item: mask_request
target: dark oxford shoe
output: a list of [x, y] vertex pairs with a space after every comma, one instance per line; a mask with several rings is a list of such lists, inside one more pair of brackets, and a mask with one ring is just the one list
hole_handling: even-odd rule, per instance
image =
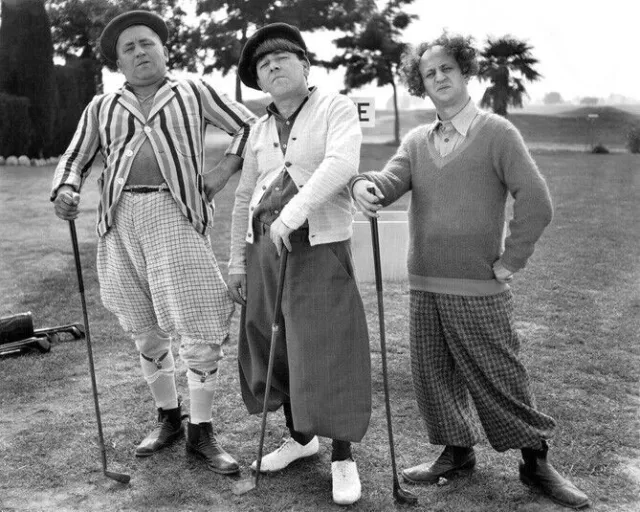
[[459, 472], [472, 470], [475, 466], [476, 460], [474, 451], [472, 447], [464, 447], [446, 446], [443, 452], [431, 466], [425, 463], [402, 471], [402, 476], [406, 482], [414, 484], [436, 484], [441, 477], [446, 478], [453, 476]]
[[181, 409], [179, 405], [176, 409], [158, 409], [158, 418], [156, 428], [136, 447], [135, 454], [138, 457], [146, 457], [170, 445], [179, 439], [184, 436], [184, 428], [182, 422], [183, 417], [181, 413]]
[[572, 482], [561, 476], [547, 460], [548, 445], [543, 441], [543, 450], [535, 450], [526, 448], [522, 450], [523, 462], [521, 462], [519, 467], [520, 479], [523, 483], [538, 490], [555, 502], [568, 508], [579, 509], [589, 506], [589, 500], [585, 493], [576, 487]]
[[232, 474], [239, 472], [239, 465], [219, 444], [213, 433], [213, 428], [211, 422], [207, 422], [196, 424], [188, 422], [186, 448], [187, 453], [205, 461], [209, 469], [217, 473], [224, 474]]

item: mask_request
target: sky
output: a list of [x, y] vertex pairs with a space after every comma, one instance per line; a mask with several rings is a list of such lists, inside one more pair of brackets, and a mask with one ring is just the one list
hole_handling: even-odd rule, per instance
[[[420, 16], [404, 32], [404, 41], [413, 44], [437, 38], [444, 30], [474, 36], [477, 44], [482, 45], [488, 36], [500, 37], [508, 34], [526, 41], [533, 47], [532, 55], [540, 61], [536, 68], [543, 76], [542, 80], [526, 85], [531, 101], [540, 103], [546, 93], [554, 91], [560, 93], [564, 100], [571, 101], [584, 96], [608, 98], [612, 93], [635, 99], [640, 103], [640, 2], [636, 0], [608, 0], [604, 2], [587, 2], [575, 0], [540, 0], [528, 2], [513, 0], [456, 0], [448, 1], [416, 0], [406, 11]], [[325, 31], [304, 34], [308, 47], [322, 58], [330, 58], [333, 53], [332, 41], [339, 35]], [[341, 89], [343, 85], [341, 73], [313, 69], [309, 82]], [[360, 96], [375, 97], [378, 108], [382, 108], [393, 92], [390, 86], [380, 88], [369, 86], [353, 93]], [[208, 80], [225, 93], [234, 96], [234, 82], [229, 76], [212, 75]], [[479, 100], [486, 85], [473, 80], [469, 86], [473, 99]], [[109, 77], [105, 82], [105, 90], [119, 86], [119, 78]], [[243, 94], [248, 99], [261, 95], [245, 87]]]

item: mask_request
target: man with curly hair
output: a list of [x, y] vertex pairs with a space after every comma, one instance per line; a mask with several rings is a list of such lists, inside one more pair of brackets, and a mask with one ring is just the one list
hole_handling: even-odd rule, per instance
[[[547, 459], [548, 443], [557, 423], [554, 419], [536, 409], [527, 371], [518, 357], [519, 341], [514, 324], [512, 293], [509, 286], [515, 273], [523, 268], [553, 214], [548, 188], [517, 129], [503, 117], [478, 110], [468, 94], [468, 81], [479, 69], [471, 38], [444, 34], [433, 42], [420, 44], [404, 56], [403, 71], [411, 95], [430, 98], [436, 107], [436, 120], [409, 133], [383, 170], [356, 176], [352, 181], [352, 194], [365, 214], [372, 216], [411, 189], [412, 197], [409, 213], [410, 237], [408, 263], [410, 291], [410, 336], [413, 380], [419, 408], [425, 420], [430, 442], [446, 446], [434, 464], [425, 463], [402, 471], [404, 480], [414, 484], [430, 484], [475, 466], [474, 445], [480, 441], [480, 430], [472, 416], [471, 399], [491, 446], [498, 451], [521, 449], [520, 479], [526, 484], [536, 487], [557, 503], [577, 509], [590, 504], [586, 495], [556, 471]], [[514, 197], [513, 216], [505, 239], [505, 206], [509, 193]]]

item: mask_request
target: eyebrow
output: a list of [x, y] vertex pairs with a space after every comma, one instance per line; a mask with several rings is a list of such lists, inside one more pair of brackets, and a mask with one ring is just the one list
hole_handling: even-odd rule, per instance
[[[143, 37], [137, 40], [141, 43], [151, 42], [154, 42], [154, 39], [150, 37]], [[133, 40], [129, 40], [123, 43], [122, 46], [124, 48], [135, 44], [135, 39]]]

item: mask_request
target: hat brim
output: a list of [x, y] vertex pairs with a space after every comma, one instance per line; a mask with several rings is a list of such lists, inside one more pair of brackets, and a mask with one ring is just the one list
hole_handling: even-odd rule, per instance
[[300, 32], [297, 28], [285, 23], [274, 23], [265, 26], [257, 30], [246, 42], [242, 50], [238, 65], [238, 74], [242, 82], [248, 87], [255, 89], [260, 90], [252, 65], [254, 60], [254, 54], [256, 50], [265, 40], [275, 38], [289, 40], [302, 49], [306, 55], [307, 47], [302, 37]]
[[156, 33], [164, 46], [168, 38], [168, 28], [164, 20], [156, 14], [148, 11], [138, 10], [124, 13], [117, 16], [110, 21], [102, 32], [100, 39], [100, 49], [103, 56], [111, 63], [116, 63], [117, 59], [117, 53], [116, 48], [118, 39], [121, 33], [126, 29], [135, 25], [143, 25], [148, 27]]

